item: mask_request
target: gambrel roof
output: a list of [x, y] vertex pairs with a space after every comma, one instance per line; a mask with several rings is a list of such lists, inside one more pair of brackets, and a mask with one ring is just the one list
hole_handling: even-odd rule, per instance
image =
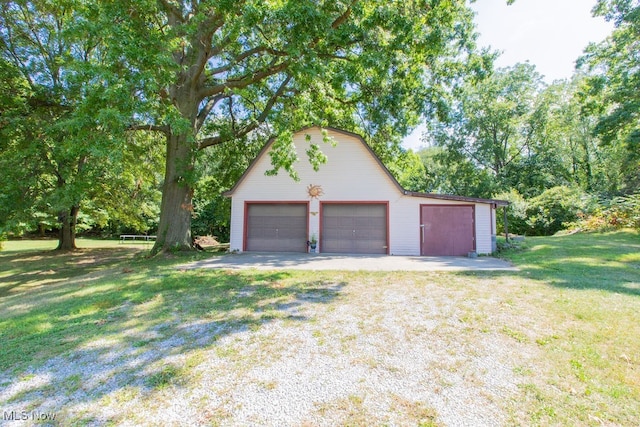
[[[496, 206], [505, 206], [510, 205], [508, 201], [492, 199], [488, 199], [442, 194], [415, 192], [404, 189], [366, 142], [361, 135], [345, 130], [329, 127], [310, 126], [299, 130], [295, 134], [301, 133], [313, 128], [330, 130], [331, 132], [338, 133], [354, 138], [362, 144], [371, 157], [380, 167], [389, 180], [398, 190], [401, 194], [412, 197], [417, 197], [431, 199], [447, 200], [465, 202], [492, 204]], [[245, 179], [252, 171], [257, 162], [268, 152], [276, 138], [274, 137], [268, 141], [247, 169], [233, 187], [228, 191], [222, 194], [228, 197], [233, 196], [235, 192]]]

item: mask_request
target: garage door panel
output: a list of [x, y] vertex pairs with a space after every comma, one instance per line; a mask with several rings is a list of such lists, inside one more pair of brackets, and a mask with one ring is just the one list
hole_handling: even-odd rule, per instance
[[462, 205], [452, 206], [445, 206], [423, 205], [421, 208], [421, 218], [424, 231], [422, 238], [421, 251], [422, 255], [431, 256], [462, 256], [475, 249], [474, 232], [474, 210], [473, 206]]
[[352, 243], [355, 248], [357, 253], [367, 253], [366, 251], [370, 250], [372, 248], [380, 247], [379, 246], [382, 242], [381, 243], [379, 239], [364, 239], [360, 240], [356, 240]]
[[383, 254], [387, 253], [387, 204], [337, 204], [325, 203], [322, 210], [322, 223], [321, 248], [322, 252], [351, 253], [378, 253]]
[[386, 230], [384, 229], [376, 228], [378, 229], [373, 229], [370, 231], [368, 236], [370, 240], [378, 242], [384, 242], [385, 245], [386, 243]]
[[359, 217], [354, 219], [354, 226], [357, 228], [361, 228], [361, 227], [373, 229], [384, 229], [386, 226], [386, 217], [379, 218], [371, 217]]
[[337, 217], [336, 220], [336, 226], [346, 228], [352, 228], [355, 224], [354, 225], [354, 220], [353, 218], [345, 217]]
[[307, 204], [273, 204], [249, 203], [247, 207], [247, 228], [246, 251], [283, 252], [306, 252], [307, 228]]

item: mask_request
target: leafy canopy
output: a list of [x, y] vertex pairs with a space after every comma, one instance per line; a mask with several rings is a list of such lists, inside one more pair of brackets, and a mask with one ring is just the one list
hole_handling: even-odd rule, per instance
[[[226, 143], [244, 146], [254, 133], [279, 137], [273, 146], [272, 160], [276, 171], [282, 168], [292, 175], [296, 160], [290, 133], [308, 125], [340, 127], [362, 134], [381, 157], [392, 156], [402, 137], [417, 123], [421, 114], [439, 109], [451, 77], [460, 74], [462, 62], [474, 53], [472, 15], [464, 0], [366, 1], [264, 1], [260, 0], [232, 1], [207, 0], [186, 2], [168, 0], [132, 2], [115, 0], [110, 2], [94, 1], [90, 10], [95, 11], [95, 30], [105, 45], [105, 55], [122, 78], [118, 85], [109, 85], [125, 99], [134, 93], [135, 101], [131, 103], [128, 128], [159, 131], [166, 137], [167, 155], [157, 249], [167, 250], [189, 246], [193, 192], [198, 176], [195, 164], [198, 150]], [[308, 153], [317, 167], [323, 160], [322, 150], [312, 149]]]
[[[132, 209], [135, 197], [131, 197], [136, 188], [138, 197], [145, 193], [153, 199], [154, 172], [148, 166], [157, 167], [157, 144], [143, 137], [133, 140], [123, 135], [121, 112], [115, 107], [119, 101], [113, 98], [111, 84], [117, 81], [104, 54], [104, 47], [99, 36], [91, 32], [91, 12], [83, 2], [65, 1], [21, 1], [4, 1], [0, 6], [0, 64], [3, 76], [0, 103], [2, 114], [0, 125], [0, 177], [3, 181], [0, 198], [5, 201], [0, 209], [0, 226], [8, 228], [31, 228], [36, 221], [49, 227], [67, 229], [61, 236], [60, 247], [70, 249], [74, 247], [75, 227], [81, 209], [91, 216], [88, 222], [104, 226], [109, 219], [118, 219], [134, 226], [144, 226], [147, 214], [156, 215], [150, 211], [141, 215], [146, 209]], [[146, 155], [132, 155], [135, 147], [143, 147]], [[144, 158], [153, 158], [153, 162], [145, 163]]]

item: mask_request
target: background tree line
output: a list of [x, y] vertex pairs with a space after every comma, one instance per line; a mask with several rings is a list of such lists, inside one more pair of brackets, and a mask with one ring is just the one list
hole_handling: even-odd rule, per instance
[[545, 84], [533, 65], [521, 64], [491, 71], [480, 79], [467, 77], [451, 91], [446, 115], [428, 117], [424, 142], [429, 146], [417, 152], [421, 162], [420, 179], [411, 178], [405, 184], [413, 190], [463, 194], [479, 197], [505, 199], [512, 202], [509, 212], [510, 230], [516, 233], [551, 234], [568, 227], [592, 230], [640, 226], [640, 55], [640, 7], [637, 1], [602, 1], [596, 4], [593, 12], [615, 22], [615, 29], [609, 38], [600, 44], [587, 46], [571, 80]]
[[[407, 189], [512, 200], [511, 222], [516, 232], [551, 233], [582, 217], [594, 224], [630, 224], [638, 204], [640, 127], [638, 118], [640, 70], [639, 45], [640, 6], [633, 0], [599, 0], [593, 12], [614, 21], [617, 28], [604, 43], [588, 47], [572, 80], [545, 85], [533, 66], [521, 63], [505, 69], [493, 69], [495, 54], [476, 47], [472, 16], [464, 1], [412, 1], [242, 2], [153, 0], [133, 3], [124, 1], [20, 0], [0, 4], [0, 234], [58, 230], [61, 249], [74, 249], [76, 231], [158, 233], [155, 251], [191, 248], [193, 234], [215, 234], [223, 241], [228, 237], [229, 203], [220, 193], [231, 187], [268, 138], [278, 135], [273, 158], [274, 170], [295, 175], [295, 162], [289, 136], [293, 130], [313, 124], [341, 127], [361, 134]], [[429, 147], [416, 153], [401, 149], [401, 139], [422, 119], [427, 119]], [[315, 143], [308, 160], [318, 167], [326, 160]]]

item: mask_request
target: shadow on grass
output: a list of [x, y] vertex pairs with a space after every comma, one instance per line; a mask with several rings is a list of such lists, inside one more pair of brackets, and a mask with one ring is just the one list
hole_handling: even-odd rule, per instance
[[640, 296], [640, 237], [637, 232], [623, 231], [614, 233], [594, 234], [585, 233], [561, 236], [527, 238], [523, 249], [508, 251], [500, 255], [520, 268], [520, 274], [533, 279], [542, 280], [554, 286], [575, 289], [595, 289], [632, 295]]
[[40, 287], [67, 280], [71, 278], [91, 273], [132, 259], [137, 254], [143, 253], [138, 249], [126, 248], [110, 249], [80, 249], [72, 252], [48, 251], [37, 251], [0, 253], [0, 299], [14, 292], [20, 292], [22, 287], [36, 286]]
[[[256, 330], [273, 321], [295, 322], [308, 321], [304, 308], [310, 304], [326, 304], [338, 297], [344, 283], [309, 280], [287, 272], [229, 272], [217, 270], [176, 271], [171, 262], [142, 261], [123, 268], [118, 259], [133, 256], [125, 251], [112, 254], [111, 264], [119, 267], [96, 272], [97, 266], [77, 267], [77, 255], [28, 254], [26, 260], [12, 255], [10, 261], [24, 266], [12, 274], [13, 290], [0, 299], [0, 406], [5, 410], [60, 410], [71, 405], [99, 402], [105, 396], [120, 395], [133, 388], [144, 394], [170, 385], [179, 387], [181, 377], [189, 374], [189, 366], [176, 365], [176, 358], [186, 355], [197, 355], [198, 350], [216, 348], [221, 339], [237, 333]], [[46, 268], [69, 266], [71, 270], [59, 273], [50, 285], [20, 290], [20, 286], [32, 282], [31, 276], [39, 274], [35, 266], [42, 260], [47, 257]], [[84, 421], [92, 421], [88, 414], [79, 418]]]

